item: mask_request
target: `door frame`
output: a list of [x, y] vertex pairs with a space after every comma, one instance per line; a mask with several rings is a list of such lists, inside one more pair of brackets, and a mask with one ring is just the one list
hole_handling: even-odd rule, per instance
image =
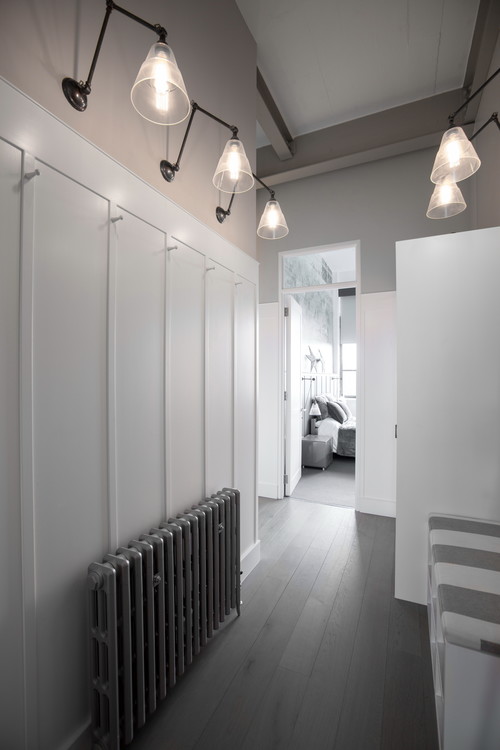
[[[286, 344], [285, 331], [285, 306], [284, 299], [287, 294], [292, 294], [304, 291], [325, 291], [346, 288], [356, 288], [356, 341], [358, 354], [356, 380], [356, 417], [357, 421], [356, 438], [356, 455], [360, 439], [360, 425], [362, 434], [363, 427], [358, 420], [358, 414], [363, 414], [363, 409], [359, 410], [360, 385], [364, 380], [363, 359], [360, 349], [361, 337], [360, 321], [361, 317], [360, 300], [361, 289], [360, 284], [360, 240], [355, 240], [348, 242], [336, 243], [299, 249], [278, 252], [278, 292], [280, 321], [279, 330], [279, 388], [280, 416], [278, 433], [279, 437], [278, 466], [280, 474], [279, 479], [279, 499], [284, 499], [285, 436], [286, 405], [284, 399], [284, 392], [286, 388], [285, 369]], [[288, 256], [300, 256], [344, 249], [355, 247], [355, 280], [317, 286], [283, 289], [283, 257]], [[360, 495], [359, 489], [363, 486], [362, 467], [361, 462], [356, 461], [355, 468], [355, 509]]]

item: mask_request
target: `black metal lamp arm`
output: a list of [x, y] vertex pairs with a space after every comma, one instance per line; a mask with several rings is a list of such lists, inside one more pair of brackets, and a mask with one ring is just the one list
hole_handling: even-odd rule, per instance
[[473, 93], [473, 94], [469, 96], [463, 104], [453, 113], [448, 116], [449, 123], [450, 127], [454, 127], [454, 120], [457, 114], [465, 108], [470, 102], [474, 98], [500, 73], [500, 67]]
[[[235, 193], [233, 193], [229, 204], [226, 210], [221, 207], [222, 206], [217, 206], [216, 211], [216, 217], [219, 223], [223, 223], [227, 216], [229, 216]], [[271, 200], [275, 200], [275, 191], [268, 187], [256, 174], [252, 173], [254, 179], [262, 185], [270, 194]]]
[[498, 113], [494, 112], [486, 122], [468, 139], [471, 141], [485, 129], [491, 122], [495, 122], [498, 128], [500, 129], [500, 123], [498, 117]]
[[267, 189], [270, 194], [272, 200], [276, 199], [275, 198], [275, 191], [268, 187], [261, 179], [256, 176], [258, 175], [253, 174], [254, 179], [258, 181], [263, 187]]
[[67, 77], [63, 79], [62, 86], [65, 97], [72, 106], [79, 111], [84, 111], [87, 106], [87, 97], [91, 92], [91, 84], [98, 58], [100, 53], [108, 22], [112, 11], [115, 10], [158, 34], [159, 41], [166, 42], [167, 33], [164, 27], [158, 24], [151, 24], [148, 22], [114, 3], [113, 0], [106, 0], [106, 10], [103, 22], [91, 64], [87, 80], [78, 82], [74, 79]]
[[177, 160], [173, 163], [163, 159], [160, 163], [160, 170], [162, 175], [166, 181], [171, 182], [175, 179], [175, 173], [179, 171], [180, 167], [180, 162], [184, 149], [192, 124], [195, 113], [198, 111], [209, 117], [224, 126], [232, 132], [234, 138], [238, 138], [238, 127], [229, 124], [205, 109], [199, 106], [198, 103], [193, 101], [191, 104], [192, 110], [179, 152]]

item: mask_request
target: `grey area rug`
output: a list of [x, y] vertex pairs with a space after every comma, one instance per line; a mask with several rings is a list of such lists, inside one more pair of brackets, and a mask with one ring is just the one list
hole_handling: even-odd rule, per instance
[[355, 459], [334, 454], [332, 463], [325, 471], [307, 467], [302, 468], [302, 476], [291, 496], [291, 498], [329, 505], [353, 507], [355, 500]]

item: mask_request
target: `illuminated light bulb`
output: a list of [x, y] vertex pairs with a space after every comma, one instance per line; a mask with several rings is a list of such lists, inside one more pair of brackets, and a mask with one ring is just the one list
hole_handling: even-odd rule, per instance
[[460, 162], [460, 158], [461, 152], [460, 147], [457, 141], [454, 139], [447, 144], [446, 149], [446, 157], [448, 161], [449, 167], [452, 168], [459, 166]]
[[269, 210], [267, 216], [267, 224], [269, 228], [274, 230], [278, 226], [279, 216], [275, 206], [271, 206]]
[[236, 149], [232, 148], [228, 155], [228, 168], [230, 179], [236, 182], [239, 178], [241, 165], [240, 155]]
[[448, 204], [452, 197], [452, 186], [449, 184], [444, 184], [439, 186], [438, 187], [438, 191], [441, 204]]
[[159, 62], [155, 67], [154, 73], [154, 77], [152, 80], [152, 85], [155, 91], [156, 108], [163, 112], [167, 112], [169, 107], [169, 84], [166, 67], [163, 63]]

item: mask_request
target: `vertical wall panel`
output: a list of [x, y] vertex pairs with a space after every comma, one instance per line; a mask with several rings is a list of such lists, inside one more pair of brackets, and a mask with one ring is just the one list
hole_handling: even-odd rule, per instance
[[169, 293], [168, 297], [169, 329], [168, 377], [170, 398], [168, 411], [169, 443], [168, 487], [169, 491], [168, 506], [171, 515], [181, 512], [204, 497], [205, 477], [204, 428], [205, 423], [204, 404], [205, 378], [204, 284], [205, 274], [205, 257], [177, 240], [171, 242], [178, 247], [168, 252]]
[[235, 381], [234, 385], [235, 397], [235, 433], [234, 460], [235, 466], [234, 483], [241, 493], [241, 527], [242, 531], [241, 548], [243, 553], [256, 542], [256, 479], [255, 475], [256, 447], [255, 435], [256, 429], [256, 392], [255, 381], [256, 359], [256, 293], [255, 284], [242, 280], [235, 288]]
[[233, 482], [233, 312], [234, 278], [233, 273], [207, 258], [208, 268], [214, 268], [206, 271], [206, 333], [207, 337], [206, 386], [206, 486], [207, 494], [211, 494], [224, 486], [232, 486]]
[[19, 272], [21, 151], [0, 140], [0, 223], [2, 234], [0, 245], [0, 478], [0, 647], [1, 651], [0, 696], [0, 738], [5, 747], [23, 747], [22, 639], [21, 535], [19, 429]]
[[116, 269], [116, 482], [118, 516], [118, 540], [121, 545], [163, 520], [165, 515], [165, 404], [164, 400], [165, 308], [165, 234], [122, 210], [118, 209], [124, 220], [114, 223], [113, 230], [117, 232]]
[[103, 554], [107, 543], [106, 476], [106, 287], [108, 224], [108, 202], [44, 165], [39, 165], [41, 175], [36, 178], [33, 313], [33, 386], [35, 525], [39, 718], [40, 748], [59, 748], [65, 739], [87, 720], [88, 698], [87, 676], [85, 571], [89, 562]]

